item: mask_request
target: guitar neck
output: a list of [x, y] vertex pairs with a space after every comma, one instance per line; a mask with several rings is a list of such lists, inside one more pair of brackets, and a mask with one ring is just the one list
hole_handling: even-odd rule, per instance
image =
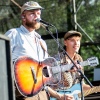
[[86, 66], [89, 65], [89, 62], [87, 61], [82, 61], [84, 62], [80, 62], [81, 67], [82, 66]]
[[[84, 91], [84, 96], [86, 96], [93, 93], [100, 92], [100, 86], [96, 86], [98, 87], [94, 87], [88, 90]], [[78, 96], [81, 97], [81, 93], [79, 93]]]
[[70, 70], [70, 68], [74, 65], [72, 64], [69, 65], [69, 64], [65, 65], [57, 66], [51, 68], [54, 75], [55, 74], [60, 72], [64, 72]]
[[[60, 72], [64, 72], [70, 70], [73, 66], [73, 64], [65, 64], [67, 65], [56, 66], [51, 68], [53, 73], [55, 74]], [[80, 62], [81, 67], [82, 66], [86, 66], [89, 65], [88, 61], [82, 61], [84, 62]]]

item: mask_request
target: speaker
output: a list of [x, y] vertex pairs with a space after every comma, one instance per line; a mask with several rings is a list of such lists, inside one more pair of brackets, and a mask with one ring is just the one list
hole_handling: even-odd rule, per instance
[[100, 81], [100, 68], [94, 68], [94, 81]]
[[11, 57], [10, 42], [9, 38], [6, 36], [0, 34], [0, 100], [15, 100], [15, 96], [14, 83], [13, 77], [12, 74], [13, 76], [13, 71]]

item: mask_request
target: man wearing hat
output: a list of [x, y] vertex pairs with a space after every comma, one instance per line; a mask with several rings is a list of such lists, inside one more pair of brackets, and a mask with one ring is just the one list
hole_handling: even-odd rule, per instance
[[[48, 57], [47, 48], [47, 46], [45, 42], [41, 37], [36, 31], [36, 30], [40, 28], [40, 22], [39, 24], [36, 20], [37, 18], [41, 18], [41, 10], [43, 9], [38, 3], [33, 1], [28, 1], [30, 2], [27, 2], [23, 5], [21, 9], [21, 13], [22, 25], [20, 27], [11, 29], [6, 32], [5, 35], [6, 35], [10, 38], [11, 42], [11, 46], [12, 60], [15, 66], [14, 66], [15, 68], [17, 64], [15, 63], [19, 60], [18, 59], [22, 58], [23, 59], [25, 55], [25, 60], [28, 57], [32, 58], [33, 59], [34, 59], [39, 62], [43, 61], [44, 59]], [[16, 100], [43, 100], [41, 99], [45, 100], [49, 100], [47, 99], [49, 98], [47, 94], [50, 94], [50, 96], [53, 96], [58, 99], [63, 99], [64, 97], [64, 95], [62, 95], [56, 92], [49, 87], [44, 86], [46, 87], [40, 91], [37, 91], [37, 94], [35, 94], [34, 97], [32, 93], [28, 95], [24, 95], [28, 93], [22, 93], [22, 91], [20, 91], [20, 89], [18, 85], [17, 83], [17, 86], [19, 91], [22, 95], [23, 99], [22, 98], [20, 99], [16, 98]], [[28, 70], [31, 70], [33, 74], [32, 74], [34, 78], [34, 80], [35, 80], [37, 73], [35, 76], [35, 70], [31, 68], [32, 67], [34, 66], [30, 66], [30, 69]], [[66, 95], [66, 97], [65, 95], [66, 100], [71, 100], [74, 98], [71, 96]], [[24, 87], [28, 87], [28, 85], [32, 82], [29, 82], [29, 84], [25, 84]], [[31, 77], [25, 79], [25, 80], [29, 81], [27, 80]], [[18, 80], [16, 83], [19, 82]], [[22, 83], [21, 87], [23, 85]], [[42, 63], [38, 63], [40, 64]], [[24, 69], [23, 70], [24, 72]], [[49, 93], [46, 93], [47, 92]]]
[[[64, 49], [61, 53], [60, 51], [60, 56], [58, 55], [53, 56], [59, 61], [60, 59], [60, 63], [63, 65], [65, 65], [65, 63], [67, 67], [67, 64], [70, 64], [72, 63], [70, 59], [68, 58], [70, 57], [75, 63], [80, 70], [81, 68], [82, 73], [83, 71], [82, 67], [78, 64], [77, 63], [77, 62], [81, 62], [83, 61], [82, 57], [78, 54], [78, 52], [80, 48], [80, 44], [82, 36], [82, 35], [81, 33], [77, 31], [71, 30], [72, 31], [68, 31], [64, 36]], [[59, 83], [56, 87], [52, 87], [56, 89], [62, 89], [60, 90], [64, 89], [66, 90], [70, 88], [77, 83], [79, 83], [80, 74], [78, 73], [76, 67], [73, 68], [73, 69], [62, 73], [62, 80], [64, 81], [59, 82]], [[89, 85], [85, 84], [84, 80], [82, 80], [83, 84], [82, 83], [83, 87], [83, 90], [87, 90], [91, 88]], [[66, 55], [66, 51], [67, 53], [69, 56], [69, 57]], [[76, 89], [77, 91], [77, 88]]]
[[[64, 36], [64, 48], [65, 50], [74, 62], [77, 64], [77, 62], [82, 62], [83, 61], [82, 57], [78, 54], [80, 47], [80, 46], [82, 35], [81, 33], [77, 31], [71, 30], [72, 31], [68, 31]], [[79, 82], [79, 79], [78, 79], [80, 76], [78, 72], [77, 73], [76, 69], [72, 70], [70, 70], [66, 75], [64, 72], [65, 76], [68, 74], [71, 80], [70, 79], [69, 83], [70, 81], [69, 86], [70, 87], [74, 84]], [[68, 64], [72, 63], [66, 55], [65, 55], [63, 59], [64, 63], [68, 63]], [[87, 90], [91, 88], [90, 86], [84, 83], [84, 80], [83, 83], [83, 90]], [[76, 66], [80, 66], [79, 67], [82, 71], [83, 72], [84, 72], [81, 66], [79, 65]], [[66, 81], [68, 82], [67, 79]], [[72, 83], [71, 81], [72, 79]]]

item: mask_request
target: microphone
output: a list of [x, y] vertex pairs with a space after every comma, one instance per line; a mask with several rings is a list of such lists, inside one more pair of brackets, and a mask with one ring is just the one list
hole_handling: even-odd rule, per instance
[[46, 27], [49, 26], [53, 26], [53, 25], [49, 23], [44, 21], [44, 20], [37, 18], [36, 21], [41, 23], [42, 24]]

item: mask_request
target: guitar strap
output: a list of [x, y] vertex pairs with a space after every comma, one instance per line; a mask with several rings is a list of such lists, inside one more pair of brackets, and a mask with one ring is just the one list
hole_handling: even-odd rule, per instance
[[47, 56], [50, 56], [46, 49], [43, 45], [41, 41], [40, 40], [40, 44], [42, 48], [44, 51], [45, 52], [49, 55]]
[[[48, 99], [50, 98], [50, 93], [49, 95], [48, 87], [46, 86], [44, 86], [44, 90], [46, 91]], [[45, 52], [49, 55], [47, 56], [50, 56], [46, 49], [43, 45], [41, 41], [40, 40], [40, 44], [42, 48], [44, 51]]]

